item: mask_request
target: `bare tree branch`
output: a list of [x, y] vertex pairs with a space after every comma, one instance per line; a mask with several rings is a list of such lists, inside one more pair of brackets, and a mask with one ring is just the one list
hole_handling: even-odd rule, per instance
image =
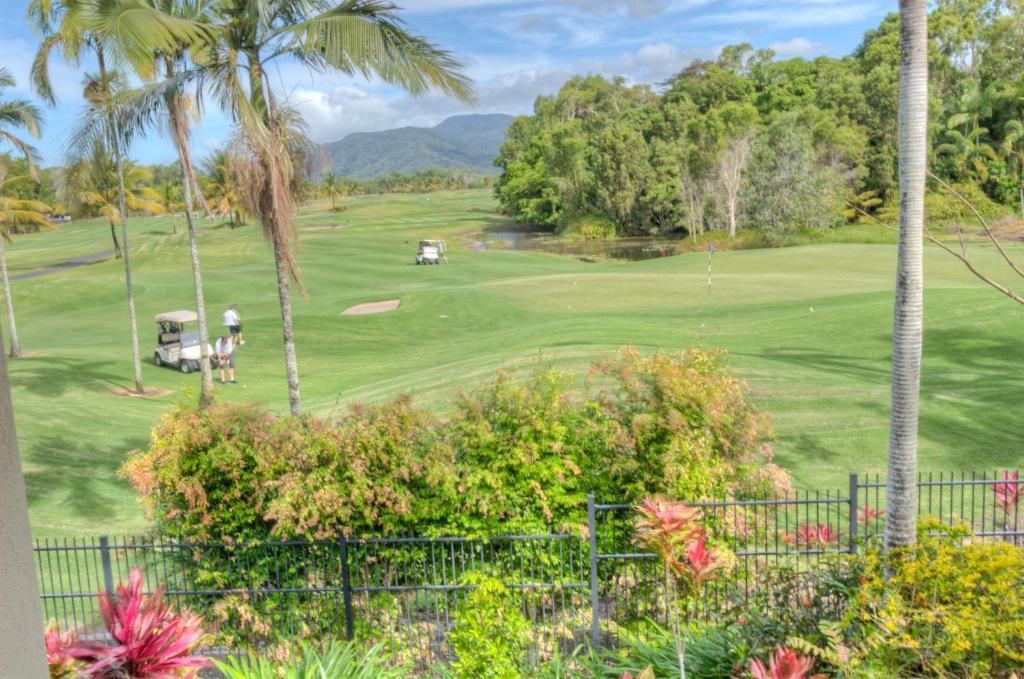
[[[993, 280], [976, 268], [966, 255], [966, 249], [963, 245], [962, 235], [960, 239], [964, 254], [958, 253], [934, 236], [926, 226], [925, 231], [925, 238], [953, 256], [962, 262], [971, 273], [988, 285], [1018, 303], [1024, 306], [1024, 298], [1005, 286]], [[898, 229], [893, 225], [886, 223], [857, 206], [847, 200], [847, 205], [852, 209], [863, 216], [869, 218], [882, 227], [898, 233]], [[959, 233], [959, 224], [956, 225]]]

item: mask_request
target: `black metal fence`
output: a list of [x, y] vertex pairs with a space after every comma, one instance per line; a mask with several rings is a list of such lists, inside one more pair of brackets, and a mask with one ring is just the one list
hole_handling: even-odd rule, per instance
[[[300, 638], [345, 638], [384, 644], [389, 651], [422, 667], [451, 656], [447, 638], [468, 590], [466, 575], [482, 572], [503, 580], [514, 592], [531, 626], [531, 656], [536, 661], [557, 651], [569, 652], [582, 643], [612, 644], [625, 636], [641, 633], [653, 621], [666, 620], [663, 574], [655, 556], [636, 547], [633, 538], [634, 515], [630, 505], [598, 503], [591, 497], [581, 534], [514, 535], [485, 538], [386, 538], [342, 539], [332, 542], [281, 541], [256, 544], [194, 543], [145, 538], [43, 539], [34, 547], [45, 615], [85, 636], [103, 637], [96, 601], [98, 591], [112, 591], [134, 566], [142, 568], [149, 590], [159, 586], [173, 603], [202, 613], [212, 628], [217, 646], [209, 651], [223, 653]], [[855, 552], [863, 541], [877, 538], [884, 528], [885, 484], [880, 478], [850, 475], [847, 491], [803, 492], [793, 496], [691, 503], [702, 508], [710, 532], [732, 548], [738, 560], [731, 575], [706, 586], [695, 614], [711, 617], [773, 585], [772, 572], [781, 567], [810, 570], [831, 555]], [[918, 485], [919, 514], [969, 524], [980, 538], [1024, 543], [1024, 488], [1020, 480], [997, 474], [922, 475]]]

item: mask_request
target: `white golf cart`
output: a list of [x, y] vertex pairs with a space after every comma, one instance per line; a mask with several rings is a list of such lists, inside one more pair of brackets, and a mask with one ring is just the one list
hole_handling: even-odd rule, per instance
[[[197, 313], [188, 309], [158, 314], [155, 318], [158, 328], [158, 344], [154, 352], [153, 358], [155, 365], [173, 367], [186, 374], [200, 369], [201, 351], [198, 331], [186, 330], [185, 326], [198, 320]], [[208, 355], [213, 357], [213, 350], [208, 346]]]
[[442, 261], [447, 262], [447, 255], [445, 240], [420, 240], [416, 257], [416, 265], [425, 264], [423, 265], [440, 264]]

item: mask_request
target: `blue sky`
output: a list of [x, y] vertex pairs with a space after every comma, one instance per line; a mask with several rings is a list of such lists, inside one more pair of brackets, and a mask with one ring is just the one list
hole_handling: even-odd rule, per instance
[[[304, 113], [317, 141], [332, 141], [354, 131], [370, 131], [406, 125], [433, 125], [452, 114], [471, 112], [527, 113], [537, 95], [553, 93], [573, 73], [621, 75], [634, 82], [659, 82], [696, 58], [712, 58], [723, 45], [741, 42], [774, 49], [782, 57], [848, 54], [859, 42], [865, 30], [876, 25], [886, 13], [897, 9], [896, 3], [873, 0], [398, 0], [404, 18], [419, 32], [460, 57], [479, 88], [476, 106], [471, 109], [436, 94], [413, 99], [381, 83], [333, 75], [310, 74], [295, 64], [282, 63], [273, 74], [277, 89]], [[57, 61], [52, 71], [60, 104], [54, 109], [47, 109], [44, 135], [37, 145], [48, 165], [61, 162], [63, 144], [72, 121], [81, 107], [81, 73]], [[28, 72], [38, 39], [22, 20], [28, 0], [0, 0], [5, 19], [0, 25], [0, 64], [10, 68], [19, 82], [14, 96], [33, 97], [28, 87]], [[210, 106], [194, 136], [195, 151], [201, 155], [222, 144], [230, 137], [231, 122]], [[136, 144], [131, 157], [143, 162], [170, 162], [175, 158], [168, 140], [155, 137]]]

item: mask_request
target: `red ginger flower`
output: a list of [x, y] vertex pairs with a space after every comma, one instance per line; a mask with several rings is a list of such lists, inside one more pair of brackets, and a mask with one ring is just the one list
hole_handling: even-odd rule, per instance
[[714, 549], [707, 549], [704, 534], [689, 545], [686, 552], [690, 572], [695, 582], [702, 582], [714, 578], [714, 572], [725, 565], [727, 561], [724, 554]]
[[778, 646], [767, 667], [760, 659], [752, 659], [750, 666], [750, 671], [754, 679], [813, 679], [824, 678], [824, 675], [807, 676], [813, 666], [813, 660], [800, 654], [786, 646]]
[[714, 572], [729, 563], [728, 554], [719, 550], [706, 548], [706, 532], [699, 522], [702, 516], [701, 510], [679, 502], [645, 499], [636, 509], [641, 516], [637, 526], [638, 538], [657, 551], [666, 564], [677, 573], [690, 578], [696, 583], [712, 579]]
[[998, 482], [991, 484], [997, 499], [997, 504], [1005, 513], [1010, 513], [1011, 509], [1015, 507], [1024, 495], [1024, 484], [1020, 483], [1020, 471], [1016, 469], [1011, 472], [1007, 471], [1002, 472], [1003, 482]]

